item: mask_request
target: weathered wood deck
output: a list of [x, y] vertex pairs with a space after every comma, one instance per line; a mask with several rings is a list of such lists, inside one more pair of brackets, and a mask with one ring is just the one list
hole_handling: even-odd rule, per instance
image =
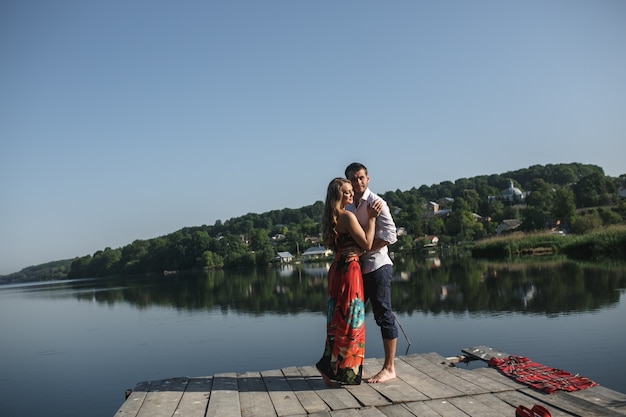
[[[626, 395], [600, 386], [571, 393], [559, 392], [550, 395], [542, 393], [515, 382], [488, 366], [475, 369], [453, 366], [449, 360], [436, 353], [401, 356], [396, 358], [397, 379], [385, 383], [331, 388], [326, 387], [314, 366], [291, 367], [261, 372], [227, 373], [204, 377], [180, 377], [138, 384], [117, 412], [114, 417], [168, 417], [172, 416], [201, 417], [331, 416], [336, 417], [468, 417], [492, 417], [515, 416], [515, 408], [519, 405], [530, 407], [537, 403], [547, 408], [553, 417], [572, 416], [626, 416]], [[366, 376], [381, 367], [381, 360], [368, 358], [365, 363]]]

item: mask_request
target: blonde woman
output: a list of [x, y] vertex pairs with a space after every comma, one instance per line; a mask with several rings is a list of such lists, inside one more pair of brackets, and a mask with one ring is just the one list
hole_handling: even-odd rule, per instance
[[370, 250], [374, 239], [375, 222], [382, 209], [380, 202], [374, 202], [368, 209], [369, 218], [364, 231], [354, 214], [346, 210], [346, 206], [353, 203], [354, 192], [351, 182], [344, 178], [335, 178], [329, 183], [322, 219], [322, 242], [336, 254], [328, 272], [327, 331], [324, 354], [316, 365], [326, 385], [332, 386], [334, 381], [344, 384], [361, 384], [365, 342], [365, 312], [363, 283], [358, 253], [353, 247], [358, 247], [364, 250]]

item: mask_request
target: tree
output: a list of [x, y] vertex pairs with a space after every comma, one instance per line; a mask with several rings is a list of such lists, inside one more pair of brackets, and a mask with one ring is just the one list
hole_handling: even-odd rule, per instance
[[479, 207], [481, 202], [481, 198], [476, 190], [472, 189], [464, 189], [459, 195], [468, 203], [468, 208], [471, 212], [476, 213], [479, 211]]
[[144, 240], [135, 240], [130, 244], [123, 247], [121, 251], [120, 263], [122, 271], [125, 273], [141, 273], [144, 269], [144, 264], [143, 266], [149, 253], [149, 243]]
[[102, 277], [119, 273], [121, 268], [120, 267], [119, 261], [121, 257], [121, 249], [112, 249], [108, 247], [101, 251], [97, 251], [94, 255], [87, 269], [88, 276], [98, 277]]
[[426, 233], [432, 235], [439, 235], [444, 232], [444, 221], [440, 218], [435, 216], [429, 219], [426, 225]]
[[599, 228], [602, 226], [602, 220], [600, 216], [597, 211], [592, 209], [585, 213], [575, 218], [572, 226], [572, 230], [574, 233], [581, 234], [586, 233]]
[[606, 189], [605, 178], [602, 174], [595, 172], [580, 179], [578, 183], [574, 187], [574, 191], [576, 206], [580, 208], [597, 206], [600, 202], [601, 197], [606, 194]]
[[469, 209], [469, 206], [463, 198], [460, 197], [455, 199], [451, 213], [445, 223], [446, 232], [452, 236], [456, 236], [461, 241], [472, 240], [476, 232], [475, 226], [476, 222], [472, 213]]
[[519, 229], [526, 231], [532, 231], [541, 230], [545, 229], [547, 220], [545, 212], [541, 209], [537, 207], [529, 205], [527, 208], [522, 211], [522, 223]]
[[75, 258], [70, 267], [70, 271], [68, 275], [69, 278], [84, 278], [89, 277], [88, 272], [89, 265], [91, 262], [92, 258], [91, 254], [80, 258]]
[[556, 191], [555, 197], [552, 209], [552, 214], [556, 219], [560, 221], [562, 225], [571, 226], [576, 216], [576, 207], [574, 198], [574, 194], [570, 187], [563, 187]]
[[211, 268], [220, 268], [224, 266], [224, 259], [219, 255], [211, 251], [207, 250], [203, 254], [204, 267]]

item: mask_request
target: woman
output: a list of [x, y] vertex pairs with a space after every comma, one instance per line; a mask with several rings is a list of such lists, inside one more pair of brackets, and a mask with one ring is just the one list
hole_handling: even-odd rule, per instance
[[360, 225], [355, 215], [345, 209], [347, 204], [352, 204], [354, 194], [351, 182], [344, 178], [335, 178], [329, 183], [322, 220], [322, 237], [324, 245], [335, 252], [335, 257], [328, 272], [327, 336], [323, 356], [316, 365], [326, 385], [332, 386], [334, 381], [346, 384], [360, 384], [364, 358], [365, 336], [365, 313], [363, 284], [358, 254], [353, 248], [357, 246], [365, 250], [371, 249], [374, 237], [376, 219], [382, 208], [378, 202], [368, 209], [369, 219], [365, 232]]

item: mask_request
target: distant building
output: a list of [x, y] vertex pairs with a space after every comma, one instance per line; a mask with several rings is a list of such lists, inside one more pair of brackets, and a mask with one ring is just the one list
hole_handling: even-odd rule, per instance
[[316, 247], [312, 247], [307, 249], [302, 255], [302, 261], [308, 261], [321, 260], [329, 258], [333, 256], [333, 251], [323, 246], [318, 246]]
[[513, 183], [514, 182], [510, 181], [510, 185], [507, 189], [502, 192], [502, 199], [509, 202], [514, 203], [523, 202], [525, 198], [525, 194], [518, 188], [514, 187]]
[[439, 210], [439, 204], [435, 202], [431, 201], [427, 203], [427, 207], [428, 211], [435, 213], [437, 213]]
[[278, 262], [283, 263], [288, 263], [293, 261], [293, 255], [289, 252], [278, 252], [276, 258], [274, 259]]
[[501, 233], [517, 229], [521, 224], [521, 221], [517, 219], [506, 219], [508, 220], [503, 220], [497, 227], [496, 231], [497, 235], [500, 235]]
[[277, 234], [273, 236], [272, 235], [271, 240], [275, 242], [284, 241], [286, 238], [286, 236], [282, 234]]

